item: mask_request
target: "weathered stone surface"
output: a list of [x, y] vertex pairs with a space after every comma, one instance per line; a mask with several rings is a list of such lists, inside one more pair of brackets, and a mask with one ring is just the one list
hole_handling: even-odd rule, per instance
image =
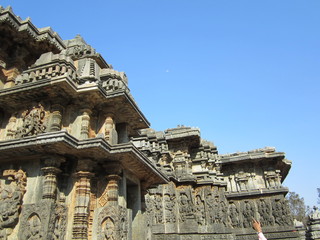
[[[299, 239], [284, 196], [289, 190], [281, 185], [292, 164], [284, 158], [284, 154], [269, 147], [241, 153], [221, 155], [213, 143], [200, 138], [200, 129], [182, 126], [157, 132], [149, 128], [149, 123], [130, 94], [126, 73], [115, 71], [79, 34], [74, 39], [62, 41], [50, 28], [38, 29], [28, 19], [23, 20], [14, 14], [11, 8], [0, 8], [0, 129], [0, 239], [52, 239], [67, 240], [71, 239], [124, 240], [154, 240], [257, 239], [251, 227], [252, 218], [261, 221], [268, 239]], [[310, 239], [317, 239], [317, 215], [313, 215], [309, 229]]]

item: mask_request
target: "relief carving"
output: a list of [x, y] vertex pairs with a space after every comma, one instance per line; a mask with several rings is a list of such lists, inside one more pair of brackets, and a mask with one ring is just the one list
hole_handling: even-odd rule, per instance
[[205, 201], [206, 211], [207, 217], [206, 215], [207, 223], [209, 224], [213, 224], [214, 222], [214, 209], [213, 200], [214, 202], [212, 191], [211, 193], [210, 189], [207, 189], [205, 196]]
[[43, 235], [42, 236], [41, 225], [41, 221], [38, 215], [36, 214], [34, 214], [30, 216], [27, 222], [28, 222], [25, 235], [25, 239], [32, 240], [38, 240], [42, 239]]
[[244, 206], [242, 213], [243, 219], [243, 226], [244, 228], [248, 228], [252, 226], [252, 219], [255, 218], [255, 213], [254, 208], [251, 202], [247, 201], [245, 201]]
[[235, 175], [235, 180], [237, 183], [239, 190], [240, 191], [244, 191], [248, 190], [248, 186], [249, 176], [250, 176], [249, 174], [244, 172], [245, 171], [240, 171], [239, 173]]
[[269, 169], [269, 170], [264, 172], [264, 174], [266, 181], [266, 187], [269, 188], [273, 188], [273, 189], [281, 187], [281, 179], [280, 170], [275, 170]]
[[57, 204], [55, 210], [55, 214], [51, 217], [53, 218], [52, 220], [54, 224], [49, 225], [54, 227], [52, 228], [54, 229], [49, 229], [52, 234], [52, 240], [61, 240], [65, 239], [66, 232], [67, 218], [67, 207], [61, 204]]
[[229, 208], [229, 215], [231, 224], [233, 228], [240, 228], [241, 226], [239, 216], [239, 211], [236, 205], [234, 204], [236, 203], [230, 203]]
[[165, 219], [165, 223], [172, 223], [176, 222], [175, 211], [175, 196], [171, 196], [170, 194], [165, 194], [164, 197], [164, 209]]
[[20, 138], [28, 136], [32, 136], [45, 132], [46, 128], [44, 124], [45, 113], [44, 108], [40, 103], [37, 107], [33, 107], [31, 110], [27, 110], [22, 113], [22, 126], [19, 127], [16, 132], [16, 138]]
[[221, 222], [224, 226], [228, 226], [229, 225], [228, 216], [228, 209], [226, 203], [223, 201], [221, 201], [220, 204], [220, 212]]
[[107, 206], [103, 208], [98, 217], [98, 221], [97, 238], [99, 240], [125, 240], [127, 239], [128, 231], [128, 222], [126, 210], [125, 208], [118, 206], [113, 206], [109, 204], [107, 204]]
[[182, 192], [180, 193], [179, 202], [179, 218], [180, 222], [184, 222], [188, 219], [194, 218], [194, 213], [193, 204], [191, 201], [191, 199], [186, 192]]
[[19, 218], [19, 214], [21, 207], [22, 203], [22, 199], [25, 192], [26, 180], [26, 173], [20, 169], [20, 170], [16, 171], [11, 169], [3, 171], [3, 176], [8, 184], [0, 184], [0, 239], [6, 240], [13, 230], [17, 223]]
[[263, 226], [265, 226], [270, 225], [268, 226], [274, 225], [274, 217], [270, 214], [272, 213], [270, 204], [265, 201], [267, 200], [261, 199], [260, 200], [258, 203], [258, 211], [260, 216], [260, 220], [259, 220]]
[[30, 204], [24, 205], [20, 220], [19, 239], [24, 240], [41, 240], [50, 239], [49, 236], [50, 235], [48, 227], [50, 224], [50, 216], [54, 209], [54, 205], [48, 202], [42, 202], [38, 204]]
[[274, 219], [276, 225], [282, 226], [291, 225], [293, 224], [293, 220], [290, 214], [289, 206], [288, 205], [287, 201], [278, 199], [275, 199], [272, 204], [272, 211]]
[[200, 225], [205, 225], [205, 206], [204, 202], [201, 197], [201, 195], [197, 194], [195, 200], [195, 206], [196, 214], [195, 212], [197, 223]]
[[154, 219], [156, 224], [164, 223], [163, 222], [163, 211], [162, 200], [162, 196], [160, 194], [156, 194], [155, 197], [154, 201], [155, 207]]

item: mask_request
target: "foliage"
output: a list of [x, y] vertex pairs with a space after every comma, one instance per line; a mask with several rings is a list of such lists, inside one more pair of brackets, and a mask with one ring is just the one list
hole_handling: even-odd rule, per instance
[[300, 195], [294, 192], [289, 192], [286, 197], [286, 198], [288, 201], [289, 207], [291, 211], [291, 213], [296, 220], [304, 223], [305, 225], [307, 218], [307, 217], [310, 212], [310, 207], [305, 205], [304, 200], [304, 198], [299, 196]]
[[317, 188], [318, 194], [318, 199], [317, 203], [320, 204], [320, 188]]

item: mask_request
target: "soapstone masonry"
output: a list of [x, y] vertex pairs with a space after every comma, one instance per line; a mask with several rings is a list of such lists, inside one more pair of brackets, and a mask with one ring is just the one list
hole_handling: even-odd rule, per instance
[[[104, 240], [203, 240], [211, 239], [240, 240], [258, 239], [250, 224], [253, 218], [261, 221], [267, 239], [302, 239], [295, 227], [284, 196], [289, 190], [281, 185], [291, 166], [283, 153], [269, 147], [246, 152], [221, 155], [213, 143], [201, 139], [199, 129], [180, 126], [159, 133], [149, 128], [149, 123], [129, 92], [127, 74], [115, 70], [89, 45], [79, 35], [70, 40], [63, 40], [49, 28], [36, 28], [29, 19], [23, 20], [14, 14], [10, 7], [0, 9], [0, 201], [0, 239], [7, 240], [55, 240], [81, 239]], [[309, 237], [320, 236], [317, 228], [310, 227]], [[311, 220], [319, 224], [319, 214], [315, 215]]]

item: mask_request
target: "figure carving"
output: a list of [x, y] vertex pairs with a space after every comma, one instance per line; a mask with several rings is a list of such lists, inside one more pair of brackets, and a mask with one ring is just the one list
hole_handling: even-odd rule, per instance
[[26, 174], [21, 169], [17, 171], [11, 169], [3, 171], [3, 176], [6, 177], [9, 184], [0, 184], [0, 239], [6, 240], [11, 233], [18, 221], [20, 209], [22, 204], [22, 198], [25, 192], [26, 180]]
[[263, 199], [260, 199], [259, 203], [258, 204], [258, 210], [260, 217], [260, 223], [265, 226], [269, 225], [273, 225], [274, 223], [274, 219], [272, 215], [271, 214], [271, 208], [269, 204]]
[[155, 213], [154, 218], [155, 216], [155, 222], [156, 224], [163, 223], [163, 211], [162, 202], [162, 198], [160, 194], [156, 194], [155, 197], [154, 204], [155, 202]]
[[202, 200], [200, 195], [196, 195], [195, 201], [196, 217], [197, 223], [200, 225], [205, 225], [205, 209], [203, 200]]
[[234, 203], [231, 203], [229, 206], [230, 219], [232, 227], [234, 228], [238, 228], [240, 227], [239, 212], [238, 208], [237, 207]]
[[41, 225], [41, 221], [38, 215], [37, 214], [33, 214], [28, 220], [28, 225], [26, 231], [27, 231], [26, 235], [26, 239], [31, 240], [38, 240], [42, 239]]
[[275, 224], [280, 225], [280, 226], [284, 225], [284, 222], [282, 220], [282, 205], [280, 199], [275, 199], [275, 200], [272, 205], [272, 211], [275, 222]]
[[165, 221], [167, 223], [172, 223], [176, 222], [175, 211], [174, 212], [175, 202], [175, 197], [173, 196], [168, 195], [170, 194], [165, 194], [164, 197], [164, 203]]
[[112, 204], [108, 203], [103, 209], [100, 213], [98, 218], [99, 226], [96, 232], [97, 232], [97, 238], [94, 239], [103, 240], [126, 240], [127, 238], [128, 229], [127, 224], [127, 213], [125, 208], [118, 206], [113, 206]]
[[221, 223], [225, 226], [229, 225], [228, 224], [228, 210], [226, 205], [224, 201], [221, 201], [220, 205], [220, 209]]
[[207, 217], [206, 218], [208, 223], [210, 224], [214, 223], [214, 212], [213, 197], [212, 192], [211, 194], [210, 189], [206, 194], [205, 200]]
[[264, 174], [266, 181], [266, 187], [269, 188], [279, 188], [281, 185], [281, 179], [280, 170], [275, 170], [269, 169], [269, 170], [264, 172]]
[[235, 175], [235, 179], [238, 185], [240, 191], [244, 191], [248, 190], [248, 186], [249, 174], [244, 172], [245, 171], [240, 171], [239, 173]]
[[180, 221], [183, 222], [185, 222], [187, 218], [192, 218], [193, 214], [193, 208], [192, 203], [190, 199], [186, 193], [182, 192], [181, 194], [180, 192], [179, 210]]
[[61, 240], [65, 239], [65, 235], [67, 220], [67, 215], [66, 217], [67, 210], [66, 206], [65, 206], [61, 204], [57, 204], [55, 208], [55, 215], [53, 216], [54, 220], [53, 219], [54, 223], [52, 231], [52, 239], [55, 240]]
[[22, 118], [23, 123], [22, 126], [17, 129], [16, 133], [16, 137], [19, 138], [23, 137], [36, 135], [45, 132], [46, 128], [44, 124], [45, 113], [44, 108], [40, 103], [37, 107], [33, 107], [31, 110], [27, 110], [22, 113]]
[[115, 228], [113, 220], [109, 217], [105, 220], [103, 231], [103, 235], [105, 240], [116, 240], [115, 235]]
[[252, 219], [255, 218], [254, 215], [254, 211], [253, 207], [250, 203], [249, 201], [246, 201], [244, 205], [243, 214], [242, 212], [243, 218], [243, 227], [247, 228], [250, 227], [251, 227], [252, 223]]

